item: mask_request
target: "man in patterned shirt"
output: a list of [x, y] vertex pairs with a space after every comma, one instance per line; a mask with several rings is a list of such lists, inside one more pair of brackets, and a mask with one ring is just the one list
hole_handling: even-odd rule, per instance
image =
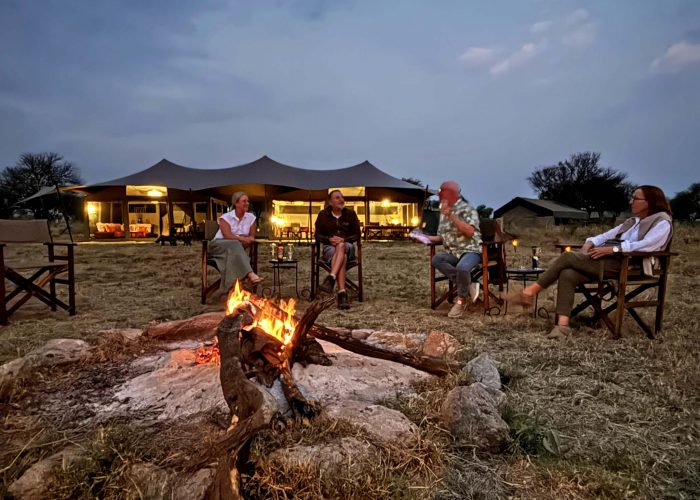
[[430, 240], [435, 243], [442, 243], [447, 251], [435, 254], [432, 262], [435, 267], [446, 276], [457, 288], [457, 299], [447, 316], [454, 318], [461, 317], [465, 308], [467, 295], [471, 294], [473, 302], [478, 296], [478, 283], [471, 284], [471, 270], [481, 262], [481, 235], [479, 229], [479, 220], [477, 211], [468, 205], [461, 196], [461, 188], [455, 181], [446, 181], [441, 185], [439, 193], [441, 212], [437, 236], [430, 236]]

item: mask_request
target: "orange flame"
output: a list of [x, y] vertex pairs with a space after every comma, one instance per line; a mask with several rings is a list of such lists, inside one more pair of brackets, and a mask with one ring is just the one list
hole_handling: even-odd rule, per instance
[[[250, 301], [252, 294], [241, 287], [239, 282], [237, 281], [227, 300], [226, 314], [231, 316], [239, 307], [248, 306], [254, 316], [252, 324], [246, 325], [246, 329], [257, 327], [261, 329], [267, 334], [277, 339], [283, 344], [282, 349], [291, 343], [297, 323], [294, 317], [296, 303], [293, 298], [288, 301], [281, 300], [278, 307], [283, 311], [282, 315], [277, 312], [272, 304], [263, 299], [256, 300], [258, 307]], [[213, 363], [220, 364], [220, 352], [217, 340], [212, 347], [200, 347], [195, 353], [195, 364]], [[278, 316], [284, 316], [283, 320]]]
[[250, 303], [251, 293], [241, 288], [238, 280], [228, 298], [226, 314], [229, 315], [234, 313], [238, 307], [248, 304], [254, 312], [254, 322], [246, 328], [250, 329], [257, 326], [271, 336], [276, 338], [285, 345], [290, 345], [297, 323], [294, 317], [296, 303], [294, 299], [290, 299], [289, 301], [281, 300], [278, 308], [282, 310], [284, 319], [281, 319], [275, 310], [274, 306], [266, 300], [262, 299], [257, 301], [260, 308]]

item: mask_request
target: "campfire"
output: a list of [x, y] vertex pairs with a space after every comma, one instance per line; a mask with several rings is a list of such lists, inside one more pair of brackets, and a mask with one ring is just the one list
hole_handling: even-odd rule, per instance
[[321, 312], [335, 302], [333, 297], [311, 303], [300, 319], [295, 316], [295, 300], [275, 302], [258, 297], [243, 289], [237, 282], [227, 301], [226, 315], [218, 326], [216, 342], [213, 346], [197, 350], [197, 363], [220, 363], [219, 375], [224, 398], [230, 410], [231, 424], [225, 436], [206, 452], [188, 465], [195, 471], [216, 457], [220, 469], [226, 471], [221, 480], [228, 484], [231, 479], [228, 473], [232, 468], [242, 447], [260, 430], [270, 426], [273, 417], [266, 408], [259, 383], [270, 387], [278, 379], [293, 417], [307, 422], [322, 410], [318, 402], [306, 399], [292, 377], [292, 367], [295, 362], [305, 365], [310, 363], [328, 365], [332, 364], [316, 339], [326, 340], [359, 354], [394, 361], [432, 373], [442, 375], [461, 369], [458, 363], [417, 353], [387, 350], [367, 344], [353, 337], [349, 331], [341, 331], [314, 324]]
[[[246, 310], [252, 317], [252, 323], [244, 326], [245, 335], [250, 335], [253, 331], [258, 335], [264, 335], [270, 337], [271, 345], [279, 347], [277, 358], [283, 355], [286, 348], [291, 344], [298, 322], [295, 317], [296, 307], [296, 302], [293, 298], [288, 301], [281, 300], [279, 306], [265, 299], [253, 298], [253, 294], [241, 287], [238, 280], [228, 297], [226, 309], [226, 314], [231, 315], [242, 309]], [[220, 363], [220, 352], [217, 338], [213, 345], [199, 348], [195, 353], [195, 364]], [[275, 343], [272, 339], [276, 340], [279, 344]]]

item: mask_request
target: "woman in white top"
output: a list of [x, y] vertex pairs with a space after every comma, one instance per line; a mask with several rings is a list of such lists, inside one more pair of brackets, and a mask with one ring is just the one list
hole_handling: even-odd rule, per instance
[[535, 283], [508, 297], [508, 301], [527, 306], [531, 305], [536, 294], [556, 282], [558, 283], [556, 310], [557, 316], [557, 324], [549, 334], [548, 338], [557, 338], [570, 334], [569, 320], [574, 300], [575, 290], [578, 285], [600, 276], [614, 277], [620, 272], [620, 260], [615, 257], [627, 252], [652, 252], [666, 249], [672, 235], [672, 223], [670, 206], [662, 190], [658, 187], [645, 185], [637, 188], [630, 201], [633, 217], [614, 228], [599, 235], [588, 238], [579, 252], [564, 253], [556, 259]]
[[217, 266], [221, 273], [221, 280], [220, 291], [227, 293], [237, 280], [246, 278], [251, 286], [259, 284], [263, 279], [252, 270], [247, 249], [254, 243], [256, 228], [255, 221], [257, 217], [248, 211], [250, 203], [247, 193], [237, 192], [232, 195], [233, 210], [224, 214], [218, 219], [219, 229], [211, 242], [209, 254], [212, 259], [216, 261]]

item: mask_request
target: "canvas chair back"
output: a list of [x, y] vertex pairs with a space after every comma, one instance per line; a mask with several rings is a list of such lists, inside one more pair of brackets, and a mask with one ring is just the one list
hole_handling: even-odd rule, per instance
[[204, 240], [212, 240], [218, 231], [219, 229], [219, 225], [217, 221], [206, 220], [204, 224]]
[[53, 241], [49, 230], [48, 221], [44, 219], [38, 219], [36, 220], [0, 220], [0, 243], [49, 243]]

